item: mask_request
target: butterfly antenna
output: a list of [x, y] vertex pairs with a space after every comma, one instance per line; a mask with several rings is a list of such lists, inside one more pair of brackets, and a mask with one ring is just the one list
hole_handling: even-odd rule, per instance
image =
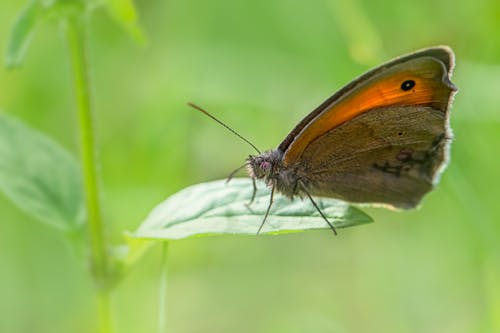
[[188, 102], [187, 105], [201, 112], [215, 121], [240, 138], [251, 146], [260, 154], [261, 154], [260, 150], [253, 144], [230, 127], [212, 115], [207, 111], [203, 109], [195, 104]]

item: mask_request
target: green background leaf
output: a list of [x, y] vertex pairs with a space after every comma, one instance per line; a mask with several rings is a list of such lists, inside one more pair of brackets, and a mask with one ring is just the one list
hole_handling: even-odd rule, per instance
[[84, 202], [81, 185], [80, 173], [76, 160], [67, 152], [46, 136], [28, 127], [4, 113], [0, 113], [0, 188], [17, 206], [38, 219], [52, 226], [66, 231], [75, 230], [84, 223]]
[[31, 0], [19, 14], [11, 30], [5, 57], [5, 63], [7, 67], [12, 68], [20, 65], [24, 57], [25, 52], [29, 44], [32, 33], [38, 18], [41, 11], [41, 6], [37, 0]]
[[145, 37], [139, 24], [133, 0], [107, 0], [108, 8], [109, 12], [111, 16], [118, 24], [122, 26], [129, 35], [131, 37], [137, 42], [141, 43], [145, 43]]
[[[250, 207], [247, 207], [253, 192], [252, 180], [248, 178], [236, 178], [227, 183], [223, 180], [199, 184], [189, 187], [173, 195], [157, 206], [150, 214], [133, 235], [138, 238], [159, 239], [177, 239], [200, 235], [232, 234], [255, 235], [262, 221], [268, 205], [271, 191], [259, 181], [255, 200]], [[270, 233], [274, 234], [312, 229], [329, 229], [329, 227], [308, 199], [301, 200], [298, 198], [293, 201], [280, 194], [275, 194], [274, 202], [267, 220], [260, 234]], [[343, 228], [372, 222], [371, 218], [360, 210], [342, 201], [317, 197], [315, 201], [336, 228]]]

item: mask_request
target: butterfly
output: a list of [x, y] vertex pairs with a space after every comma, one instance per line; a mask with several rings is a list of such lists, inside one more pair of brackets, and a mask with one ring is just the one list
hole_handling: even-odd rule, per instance
[[261, 153], [253, 144], [204, 110], [194, 104], [188, 103], [223, 125], [255, 148], [259, 154], [248, 156], [245, 165], [254, 182], [254, 199], [256, 188], [254, 179], [262, 179], [271, 189], [270, 202], [257, 234], [261, 231], [273, 203], [274, 192], [279, 192], [292, 199], [296, 196], [309, 199], [336, 235], [336, 230], [315, 202], [312, 196], [329, 197], [355, 203], [370, 203], [398, 209], [410, 209], [417, 206], [426, 193], [432, 190], [448, 162], [452, 134], [449, 123], [449, 109], [457, 88], [450, 80], [454, 65], [454, 53], [449, 47], [439, 46], [421, 50], [396, 58], [369, 71], [352, 81], [330, 97], [299, 122], [276, 149]]

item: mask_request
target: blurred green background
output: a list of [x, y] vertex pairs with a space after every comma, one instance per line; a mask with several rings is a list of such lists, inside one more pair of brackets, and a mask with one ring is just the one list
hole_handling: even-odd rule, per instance
[[[141, 24], [148, 37], [147, 46], [138, 46], [101, 10], [96, 11], [91, 20], [89, 57], [99, 146], [105, 220], [110, 224], [109, 234], [116, 244], [122, 242], [121, 231], [135, 229], [153, 206], [181, 188], [195, 183], [227, 177], [253, 150], [210, 120], [185, 106], [187, 100], [201, 104], [263, 149], [274, 148], [300, 119], [345, 83], [383, 60], [424, 47], [445, 43], [456, 51], [457, 63], [453, 80], [460, 90], [455, 99], [451, 120], [455, 135], [451, 163], [436, 190], [426, 197], [420, 210], [399, 212], [370, 208], [365, 210], [376, 219], [372, 225], [343, 230], [336, 239], [327, 231], [264, 237], [225, 237], [192, 239], [171, 243], [169, 252], [168, 325], [170, 332], [314, 332], [373, 332], [422, 333], [500, 332], [500, 104], [500, 2], [496, 0], [354, 1], [330, 0], [172, 1], [136, 1]], [[0, 332], [88, 332], [95, 327], [95, 302], [91, 284], [84, 267], [76, 261], [60, 234], [30, 218], [0, 195]], [[0, 108], [46, 133], [77, 155], [76, 122], [67, 49], [58, 25], [39, 24], [21, 70], [0, 69]], [[156, 329], [160, 251], [158, 247], [149, 252], [113, 294], [116, 332], [152, 332]], [[0, 51], [4, 52], [11, 27], [23, 1], [3, 0], [0, 4]]]

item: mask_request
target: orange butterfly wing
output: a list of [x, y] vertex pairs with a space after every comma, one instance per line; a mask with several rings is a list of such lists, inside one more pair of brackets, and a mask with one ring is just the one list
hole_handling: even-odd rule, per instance
[[283, 162], [286, 167], [298, 162], [303, 152], [309, 144], [334, 128], [366, 112], [386, 107], [411, 105], [416, 106], [429, 106], [438, 110], [446, 111], [455, 87], [449, 80], [449, 75], [453, 65], [453, 57], [451, 51], [443, 47], [429, 49], [396, 59], [373, 70], [360, 77], [331, 97], [304, 119], [288, 136], [278, 148], [284, 152]]

